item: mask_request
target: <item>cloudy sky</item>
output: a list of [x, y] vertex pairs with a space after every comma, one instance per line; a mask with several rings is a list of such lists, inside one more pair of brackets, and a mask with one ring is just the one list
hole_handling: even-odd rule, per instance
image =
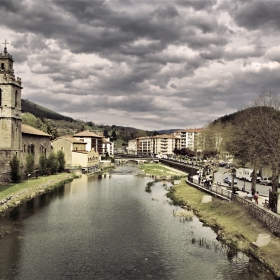
[[15, 76], [22, 78], [23, 86], [22, 98], [32, 101], [57, 112], [74, 118], [101, 124], [129, 126], [150, 130], [200, 127], [219, 117], [236, 111], [259, 95], [266, 88], [278, 93], [280, 82], [280, 1], [212, 0], [207, 1], [189, 0], [0, 0], [0, 32], [3, 43], [5, 39], [10, 43], [6, 46], [14, 61]]

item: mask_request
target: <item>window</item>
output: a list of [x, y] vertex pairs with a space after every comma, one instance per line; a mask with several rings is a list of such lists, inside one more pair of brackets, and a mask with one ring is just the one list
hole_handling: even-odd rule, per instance
[[35, 149], [34, 144], [30, 144], [29, 146], [28, 144], [28, 153], [34, 154], [35, 153]]
[[18, 102], [18, 92], [16, 89], [15, 94], [15, 107], [17, 107], [17, 102], [18, 104], [17, 100]]
[[2, 90], [0, 88], [0, 108], [2, 105]]
[[1, 69], [4, 70], [5, 66], [4, 68], [4, 63], [1, 63]]

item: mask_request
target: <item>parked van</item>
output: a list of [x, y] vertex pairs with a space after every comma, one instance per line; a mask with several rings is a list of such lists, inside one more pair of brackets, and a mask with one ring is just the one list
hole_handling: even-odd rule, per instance
[[271, 185], [272, 183], [272, 178], [270, 177], [265, 177], [260, 180], [260, 184], [265, 185]]

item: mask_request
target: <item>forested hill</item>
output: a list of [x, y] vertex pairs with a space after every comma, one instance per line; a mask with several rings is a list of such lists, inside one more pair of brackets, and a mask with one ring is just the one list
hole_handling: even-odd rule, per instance
[[25, 113], [30, 113], [39, 118], [45, 118], [47, 119], [58, 120], [73, 121], [73, 119], [69, 117], [65, 116], [64, 116], [53, 111], [43, 107], [28, 100], [22, 99], [21, 102], [22, 112]]

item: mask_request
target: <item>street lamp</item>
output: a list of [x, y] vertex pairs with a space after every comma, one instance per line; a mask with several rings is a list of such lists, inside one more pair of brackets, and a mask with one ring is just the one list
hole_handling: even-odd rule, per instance
[[235, 193], [234, 182], [235, 177], [236, 173], [236, 170], [233, 166], [231, 170], [232, 176], [232, 183], [231, 181], [232, 193], [234, 194]]

